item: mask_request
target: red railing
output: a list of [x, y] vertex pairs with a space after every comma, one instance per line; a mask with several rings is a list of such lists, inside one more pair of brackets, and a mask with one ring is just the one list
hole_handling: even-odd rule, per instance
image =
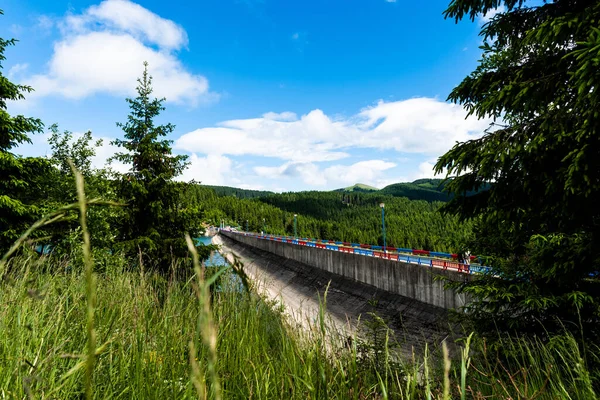
[[[429, 257], [433, 257], [429, 250], [410, 249], [414, 255], [428, 257], [425, 259], [400, 256], [400, 253], [388, 253], [402, 250], [390, 246], [384, 247], [386, 251], [381, 250], [371, 250], [374, 246], [367, 244], [360, 244], [359, 248], [350, 247], [353, 243], [343, 242], [337, 245], [335, 241], [319, 239], [298, 240], [286, 237], [263, 235], [239, 232], [231, 232], [237, 234], [250, 235], [260, 239], [273, 240], [293, 244], [295, 241], [297, 245], [307, 246], [309, 242], [314, 243], [316, 248], [323, 249], [327, 249], [327, 246], [336, 246], [338, 251], [346, 253], [351, 253], [365, 255], [397, 261], [405, 261], [411, 263], [444, 269], [444, 270], [451, 269], [460, 272], [471, 273], [470, 265], [466, 263], [460, 263], [449, 260], [430, 258]], [[447, 254], [454, 260], [458, 258], [458, 254]], [[469, 260], [475, 260], [478, 258], [472, 255]], [[368, 251], [368, 254], [360, 252], [360, 249]], [[487, 267], [476, 267], [479, 268], [489, 268]], [[441, 253], [435, 253], [436, 256]]]

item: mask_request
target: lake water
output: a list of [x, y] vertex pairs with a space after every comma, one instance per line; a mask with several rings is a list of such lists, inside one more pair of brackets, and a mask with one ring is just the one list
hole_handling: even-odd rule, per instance
[[[229, 269], [229, 271], [224, 274], [227, 284], [217, 284], [216, 292], [227, 290], [232, 290], [241, 293], [246, 291], [242, 280], [233, 269]], [[204, 265], [209, 268], [212, 267], [221, 267], [230, 266], [226, 259], [217, 251], [213, 251], [209, 259], [204, 262]], [[195, 238], [194, 240], [197, 245], [201, 244], [206, 245], [212, 244], [212, 237], [204, 237]]]
[[[214, 251], [211, 255], [208, 260], [205, 261], [205, 265], [208, 267], [216, 267], [227, 266], [229, 265], [225, 258], [218, 252]], [[212, 237], [203, 236], [198, 238], [193, 238], [197, 245], [198, 244], [208, 245], [212, 244]]]

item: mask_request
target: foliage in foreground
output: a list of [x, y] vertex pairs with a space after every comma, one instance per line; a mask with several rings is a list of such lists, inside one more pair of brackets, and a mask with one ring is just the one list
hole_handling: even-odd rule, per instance
[[[515, 1], [453, 0], [444, 15], [457, 21], [500, 10], [481, 30], [483, 55], [477, 68], [452, 91], [448, 100], [464, 105], [470, 113], [480, 118], [489, 117], [498, 122], [480, 138], [460, 143], [440, 158], [436, 166], [437, 172], [448, 171], [449, 176], [456, 176], [447, 186], [455, 195], [445, 210], [477, 221], [475, 252], [491, 256], [486, 264], [494, 267], [494, 274], [462, 287], [479, 300], [470, 308], [478, 326], [489, 331], [497, 328], [539, 332], [540, 323], [549, 330], [582, 329], [594, 339], [600, 337], [600, 181], [600, 121], [599, 106], [600, 62], [598, 51], [600, 47], [600, 1], [559, 0], [539, 2]], [[470, 197], [465, 194], [473, 190], [478, 192]], [[477, 191], [490, 184], [489, 190]]]
[[[31, 87], [12, 83], [3, 72], [4, 53], [7, 47], [15, 45], [16, 41], [12, 39], [7, 40], [0, 37], [0, 252], [8, 248], [30, 224], [34, 222], [41, 213], [39, 207], [34, 203], [37, 193], [44, 188], [37, 176], [50, 168], [49, 162], [41, 158], [20, 157], [12, 153], [17, 146], [24, 143], [31, 143], [28, 134], [42, 133], [43, 123], [38, 119], [21, 115], [11, 116], [7, 110], [7, 103], [24, 99], [24, 95], [32, 91]], [[0, 15], [4, 14], [0, 9]]]
[[113, 144], [122, 147], [122, 152], [115, 154], [115, 158], [132, 169], [123, 175], [109, 169], [92, 168], [92, 159], [101, 141], [94, 141], [91, 131], [77, 136], [68, 131], [60, 132], [56, 124], [50, 126], [49, 143], [52, 149], [52, 157], [21, 157], [13, 153], [22, 143], [31, 143], [30, 134], [42, 133], [44, 125], [41, 120], [20, 115], [12, 116], [7, 112], [7, 102], [23, 100], [34, 88], [13, 83], [2, 72], [5, 49], [15, 44], [17, 40], [0, 38], [0, 253], [4, 254], [28, 227], [41, 217], [55, 215], [51, 225], [38, 226], [29, 238], [39, 240], [33, 246], [40, 244], [40, 251], [51, 249], [54, 257], [69, 257], [78, 251], [75, 243], [84, 235], [76, 221], [72, 205], [78, 196], [73, 184], [73, 165], [85, 178], [88, 198], [103, 198], [95, 203], [119, 203], [121, 207], [90, 208], [87, 218], [90, 227], [95, 233], [93, 245], [108, 252], [125, 251], [134, 265], [143, 257], [146, 267], [166, 271], [174, 258], [187, 256], [187, 249], [184, 238], [186, 234], [196, 237], [202, 232], [201, 215], [197, 206], [183, 207], [181, 198], [185, 185], [172, 183], [186, 166], [186, 157], [172, 154], [171, 141], [162, 139], [175, 128], [172, 124], [157, 125], [155, 120], [163, 110], [164, 99], [151, 99], [152, 87], [146, 64], [142, 78], [138, 80], [137, 97], [127, 100], [131, 110], [126, 122], [118, 125], [124, 132], [124, 138], [115, 140]]
[[209, 310], [216, 335], [215, 376], [211, 378], [208, 366], [211, 360], [206, 300], [195, 300], [205, 284], [193, 277], [187, 281], [170, 280], [156, 273], [127, 272], [126, 260], [114, 254], [102, 267], [104, 272], [96, 275], [96, 304], [93, 322], [96, 345], [94, 359], [83, 354], [89, 341], [88, 319], [89, 285], [84, 271], [54, 264], [48, 259], [12, 258], [0, 288], [0, 393], [7, 398], [77, 398], [85, 393], [85, 369], [87, 360], [94, 360], [90, 390], [94, 398], [129, 398], [133, 399], [196, 398], [204, 384], [210, 398], [216, 398], [215, 381], [219, 382], [222, 397], [246, 399], [317, 398], [363, 399], [368, 398], [421, 399], [443, 399], [446, 391], [454, 398], [552, 398], [595, 399], [586, 360], [571, 336], [555, 337], [548, 343], [507, 339], [493, 351], [481, 340], [476, 340], [445, 369], [443, 358], [431, 356], [402, 363], [393, 362], [384, 343], [379, 357], [357, 353], [363, 347], [357, 339], [349, 348], [341, 346], [336, 334], [325, 325], [318, 325], [308, 330], [298, 330], [287, 323], [279, 307], [238, 289], [238, 280], [230, 287], [230, 273], [222, 275], [221, 290], [214, 292]]
[[187, 165], [187, 155], [172, 155], [171, 140], [165, 139], [176, 127], [172, 124], [157, 125], [156, 120], [164, 109], [164, 99], [152, 98], [152, 78], [148, 72], [148, 63], [144, 61], [144, 69], [142, 77], [138, 79], [137, 98], [127, 98], [130, 110], [126, 123], [116, 123], [124, 132], [124, 139], [115, 139], [112, 144], [122, 147], [122, 152], [115, 154], [114, 159], [131, 166], [131, 170], [119, 177], [117, 185], [120, 197], [126, 200], [129, 206], [128, 212], [119, 225], [119, 241], [118, 246], [130, 255], [135, 256], [140, 251], [146, 256], [144, 260], [149, 267], [165, 270], [173, 257], [184, 257], [188, 252], [183, 238], [185, 234], [196, 236], [201, 232], [198, 208], [182, 207], [180, 200], [180, 186], [173, 183], [173, 179], [182, 173]]

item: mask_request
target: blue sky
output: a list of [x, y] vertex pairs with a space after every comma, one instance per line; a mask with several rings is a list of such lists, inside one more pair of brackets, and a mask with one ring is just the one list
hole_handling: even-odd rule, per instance
[[[391, 183], [432, 176], [432, 163], [456, 142], [480, 136], [490, 121], [467, 120], [463, 108], [444, 102], [449, 92], [475, 67], [480, 56], [478, 33], [484, 18], [457, 24], [441, 16], [449, 1], [329, 0], [296, 2], [280, 0], [222, 0], [183, 2], [107, 0], [58, 2], [25, 0], [3, 0], [0, 37], [17, 37], [20, 43], [7, 51], [3, 72], [15, 81], [33, 86], [37, 90], [24, 101], [10, 104], [10, 112], [39, 117], [48, 125], [54, 123], [75, 133], [91, 130], [95, 137], [106, 138], [94, 161], [100, 167], [116, 149], [108, 144], [110, 139], [123, 135], [114, 122], [124, 121], [128, 112], [125, 97], [134, 95], [135, 79], [141, 74], [143, 60], [149, 61], [156, 94], [167, 98], [166, 109], [160, 120], [175, 123], [174, 152], [190, 155], [191, 165], [181, 178], [212, 184], [271, 190], [333, 189], [359, 182], [381, 187]], [[18, 150], [23, 155], [48, 155], [47, 135], [37, 135], [33, 143]]]

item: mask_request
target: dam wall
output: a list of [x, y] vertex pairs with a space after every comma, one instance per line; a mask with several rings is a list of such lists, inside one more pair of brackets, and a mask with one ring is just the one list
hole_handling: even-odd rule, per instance
[[244, 245], [259, 249], [299, 263], [366, 284], [388, 292], [410, 298], [427, 304], [445, 309], [456, 309], [465, 305], [468, 300], [465, 294], [458, 294], [451, 290], [444, 288], [444, 278], [454, 281], [464, 281], [473, 279], [473, 275], [461, 272], [423, 265], [418, 265], [392, 260], [318, 248], [271, 240], [263, 239], [242, 233], [222, 230], [219, 234]]

